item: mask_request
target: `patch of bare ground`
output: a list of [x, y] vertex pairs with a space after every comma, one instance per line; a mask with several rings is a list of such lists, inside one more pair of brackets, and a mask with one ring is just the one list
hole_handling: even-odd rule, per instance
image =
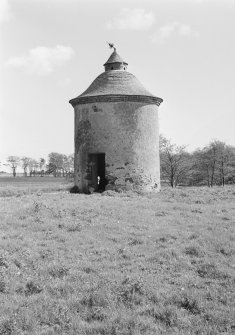
[[234, 247], [235, 189], [230, 187], [212, 189], [202, 188], [181, 188], [174, 190], [166, 188], [157, 194], [144, 194], [107, 192], [89, 195], [71, 194], [67, 191], [50, 193], [27, 192], [18, 196], [1, 197], [0, 202], [0, 302], [0, 334], [8, 335], [29, 334], [35, 335], [82, 334], [88, 335], [99, 334], [105, 335], [170, 334], [231, 334], [235, 333], [234, 302], [234, 286], [235, 282]]

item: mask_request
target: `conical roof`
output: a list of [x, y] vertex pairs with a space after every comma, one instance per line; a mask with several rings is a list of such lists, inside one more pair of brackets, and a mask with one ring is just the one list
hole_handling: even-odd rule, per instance
[[104, 66], [108, 64], [117, 63], [122, 63], [127, 64], [116, 51], [116, 47], [113, 52], [110, 56], [106, 63], [105, 62]]
[[111, 64], [118, 63], [122, 64], [127, 64], [122, 59], [117, 53], [116, 48], [105, 64], [106, 71], [100, 74], [92, 83], [82, 94], [75, 98], [69, 101], [74, 107], [78, 104], [83, 104], [97, 102], [117, 102], [122, 101], [143, 102], [160, 105], [163, 100], [155, 96], [144, 88], [144, 87], [136, 77], [132, 74], [128, 72], [121, 65], [118, 69], [106, 68]]
[[136, 77], [132, 74], [126, 71], [106, 71], [99, 75], [92, 83], [87, 90], [82, 93], [79, 97], [83, 97], [103, 95], [110, 95], [114, 94], [125, 95], [137, 95], [154, 96], [149, 92], [148, 92]]

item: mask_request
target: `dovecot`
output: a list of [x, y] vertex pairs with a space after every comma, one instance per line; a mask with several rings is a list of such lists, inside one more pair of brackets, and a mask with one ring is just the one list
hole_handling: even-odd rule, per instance
[[101, 192], [105, 190], [125, 190], [156, 191], [160, 189], [159, 137], [158, 122], [158, 107], [163, 100], [153, 95], [147, 91], [135, 76], [127, 71], [128, 64], [120, 57], [115, 49], [108, 60], [104, 65], [105, 71], [97, 77], [85, 92], [70, 101], [74, 108], [75, 116], [75, 183], [81, 193]]

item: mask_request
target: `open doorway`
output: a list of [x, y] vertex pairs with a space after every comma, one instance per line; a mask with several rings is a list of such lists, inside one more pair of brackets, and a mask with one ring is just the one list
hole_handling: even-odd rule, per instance
[[94, 154], [89, 154], [88, 157], [88, 164], [90, 171], [90, 177], [89, 184], [93, 187], [95, 192], [101, 192], [105, 191], [105, 187], [107, 183], [106, 179], [105, 178], [105, 153], [98, 153]]

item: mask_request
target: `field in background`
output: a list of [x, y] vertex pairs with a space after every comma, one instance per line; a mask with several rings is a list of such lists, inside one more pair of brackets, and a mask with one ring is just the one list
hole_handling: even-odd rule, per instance
[[22, 176], [18, 177], [4, 176], [0, 176], [0, 197], [19, 196], [30, 194], [34, 194], [38, 192], [56, 192], [64, 190], [69, 190], [69, 188], [73, 186], [73, 180], [64, 178], [56, 178], [51, 176], [37, 177], [24, 177]]
[[[165, 187], [159, 194], [116, 193], [109, 191], [99, 194], [85, 195], [71, 194], [66, 190], [69, 184], [61, 179], [56, 181], [52, 178], [48, 183], [40, 176], [37, 184], [11, 182], [10, 186], [0, 180], [0, 334], [9, 335], [27, 334], [47, 335], [84, 334], [88, 335], [189, 334], [235, 334], [234, 301], [235, 268], [234, 259], [235, 188], [180, 188], [173, 190]], [[8, 189], [8, 195], [4, 194]]]

